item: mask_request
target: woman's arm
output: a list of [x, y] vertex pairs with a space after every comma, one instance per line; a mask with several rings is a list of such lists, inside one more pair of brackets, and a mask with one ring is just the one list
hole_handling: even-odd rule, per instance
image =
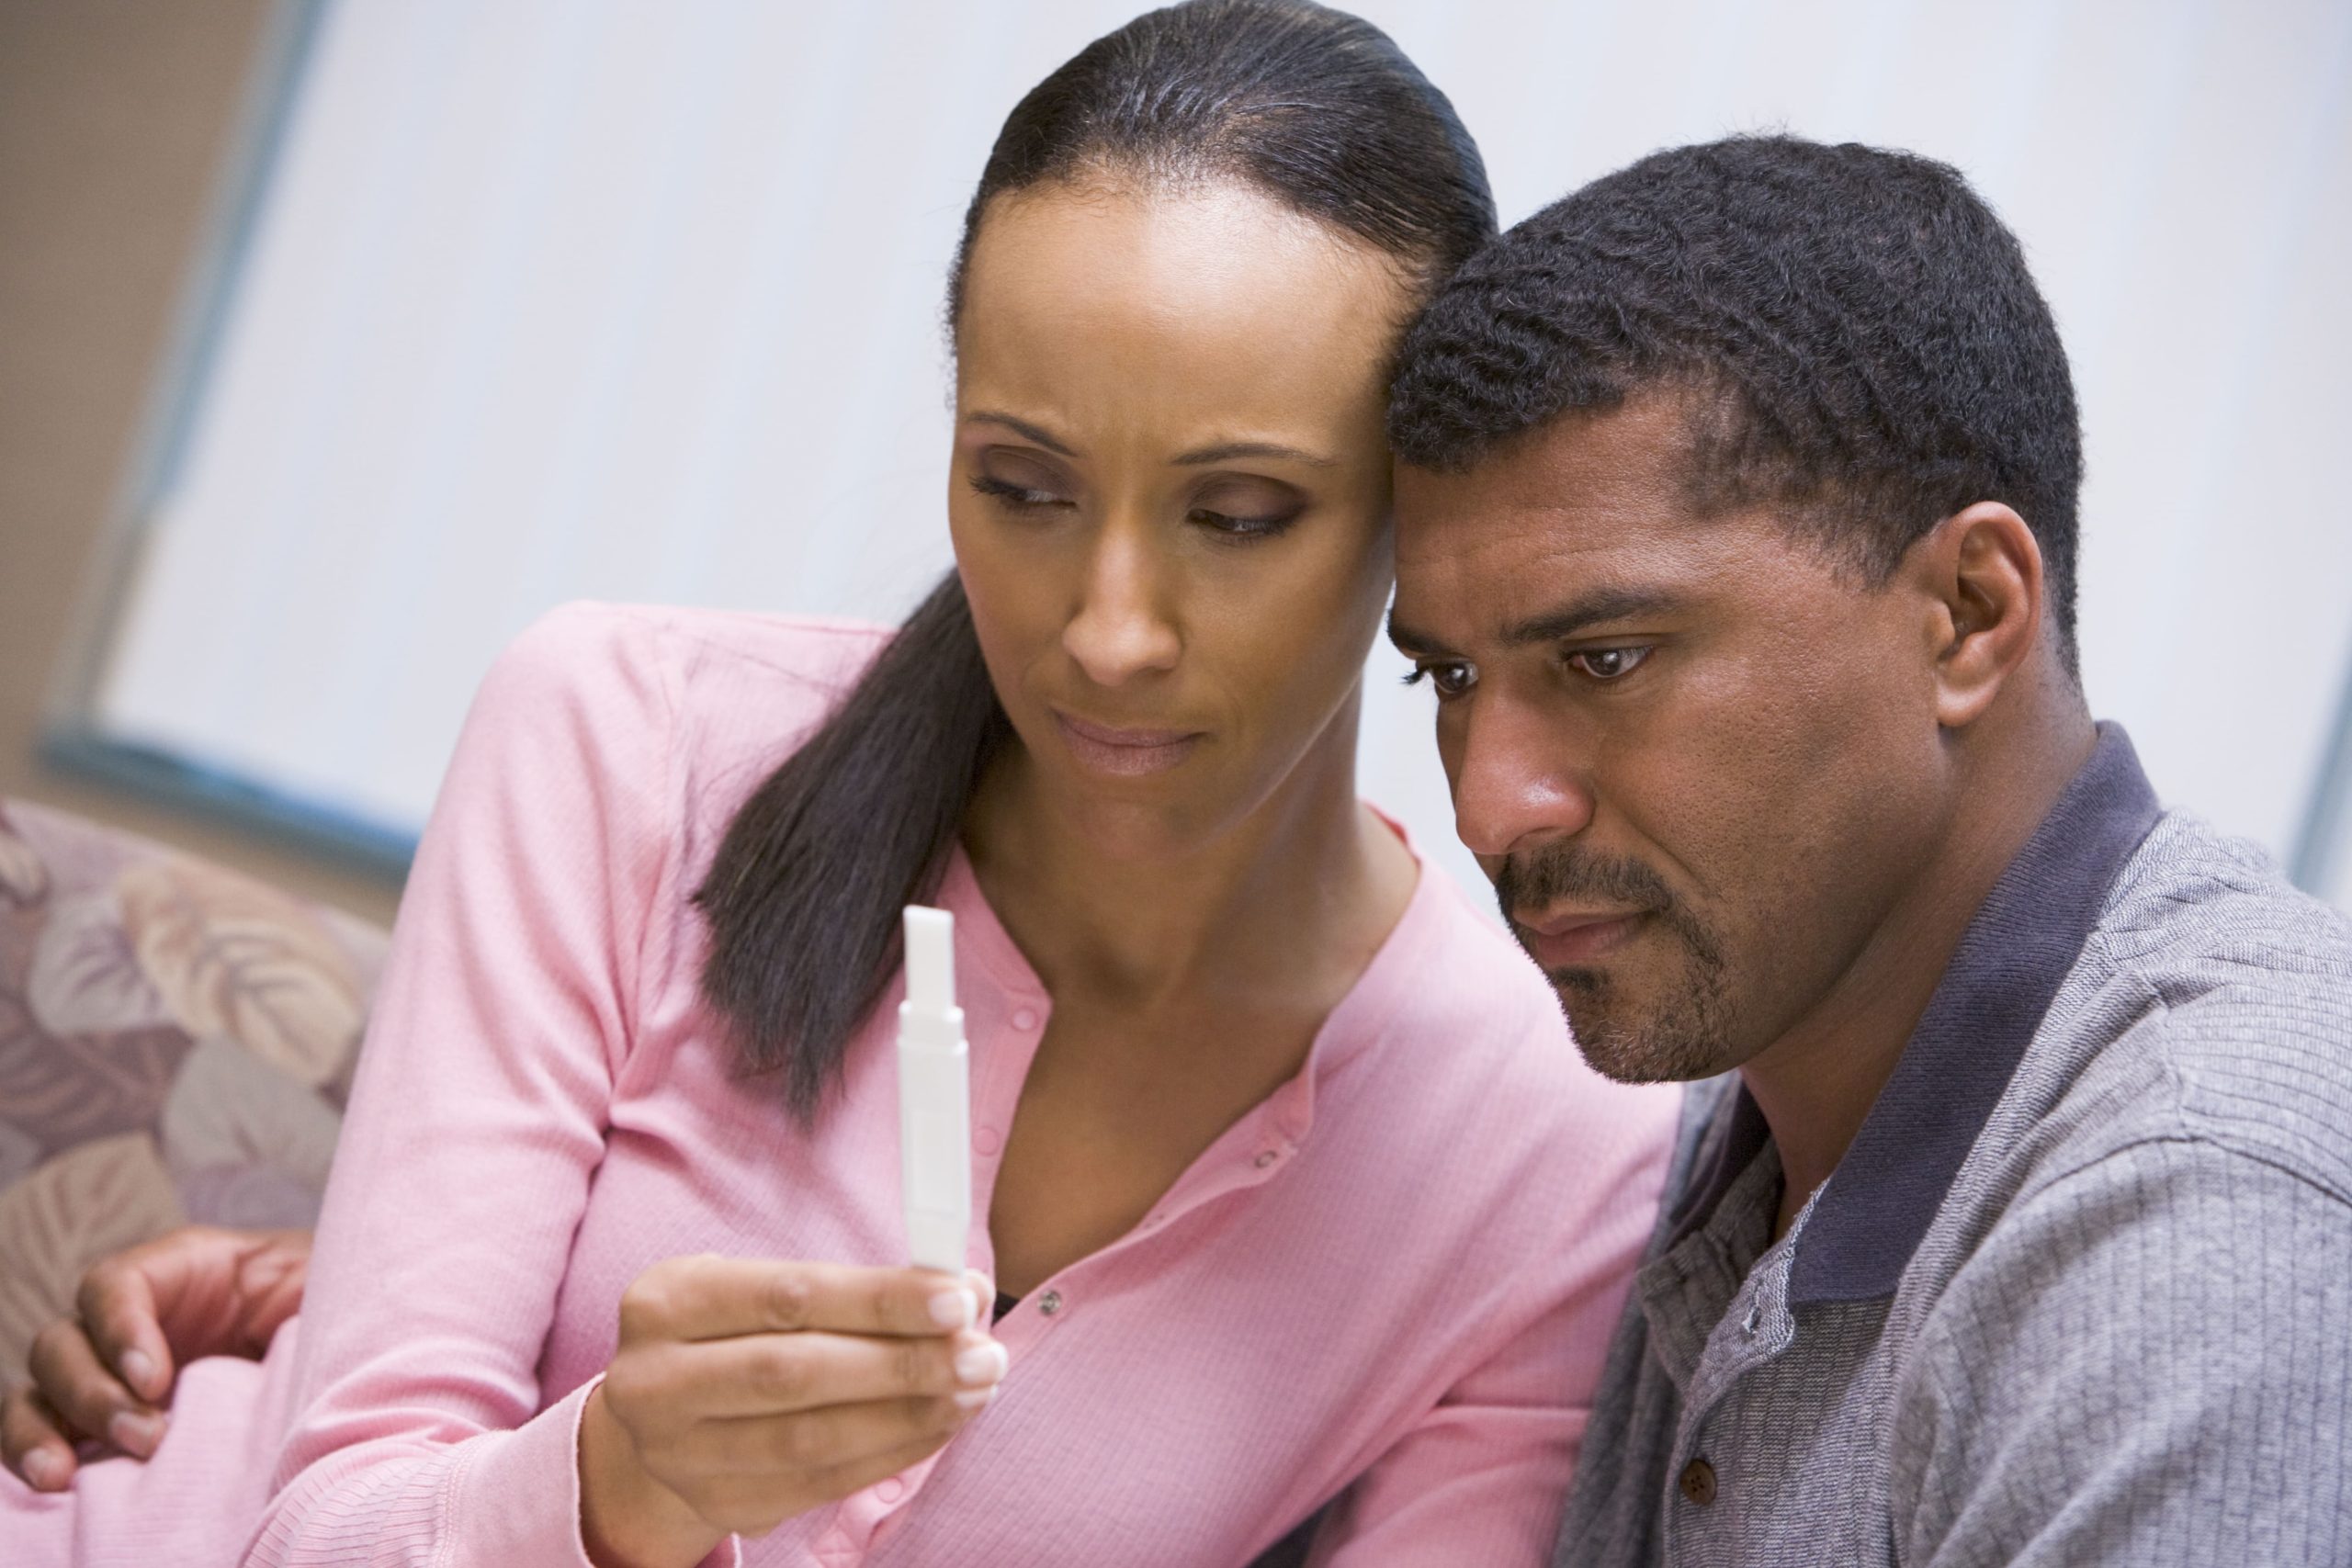
[[730, 1529], [761, 1529], [909, 1466], [944, 1443], [992, 1393], [1005, 1357], [976, 1326], [983, 1297], [967, 1281], [919, 1271], [705, 1257], [662, 1260], [640, 1273], [619, 1301], [620, 1342], [606, 1370], [542, 1412], [537, 1371], [607, 1131], [608, 1107], [633, 1045], [640, 971], [658, 966], [669, 912], [684, 896], [671, 852], [685, 807], [676, 798], [657, 627], [628, 613], [580, 606], [546, 618], [500, 660], [475, 703], [410, 880], [324, 1203], [305, 1303], [293, 1421], [249, 1562], [687, 1564], [723, 1544]]
[[593, 1382], [541, 1412], [537, 1368], [593, 1173], [603, 1156], [612, 1087], [628, 1054], [638, 968], [653, 936], [649, 913], [671, 878], [670, 710], [650, 628], [607, 611], [570, 607], [540, 621], [499, 659], [472, 705], [406, 888], [324, 1201], [307, 1290], [295, 1410], [250, 1562], [582, 1562], [575, 1432]]

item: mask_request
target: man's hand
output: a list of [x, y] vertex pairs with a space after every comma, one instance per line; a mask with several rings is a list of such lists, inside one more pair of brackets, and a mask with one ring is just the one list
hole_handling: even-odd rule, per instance
[[36, 1337], [28, 1358], [32, 1384], [13, 1389], [0, 1406], [0, 1461], [39, 1491], [66, 1490], [77, 1468], [76, 1443], [98, 1443], [142, 1459], [152, 1455], [164, 1430], [168, 1400], [178, 1366], [208, 1355], [261, 1356], [278, 1327], [299, 1309], [311, 1248], [308, 1231], [251, 1232], [189, 1225], [101, 1260], [84, 1274], [75, 1315], [52, 1322]]

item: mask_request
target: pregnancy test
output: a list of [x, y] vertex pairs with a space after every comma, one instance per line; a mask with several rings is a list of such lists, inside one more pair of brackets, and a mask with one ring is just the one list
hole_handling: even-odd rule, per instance
[[911, 1264], [960, 1275], [964, 1271], [971, 1215], [967, 1053], [962, 1010], [953, 1000], [953, 915], [945, 910], [910, 905], [904, 911], [906, 998], [899, 1010], [899, 1064], [904, 1216]]

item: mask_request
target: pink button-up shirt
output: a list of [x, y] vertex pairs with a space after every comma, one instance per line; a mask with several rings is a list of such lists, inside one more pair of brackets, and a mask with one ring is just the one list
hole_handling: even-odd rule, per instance
[[[619, 1295], [653, 1261], [695, 1252], [891, 1264], [902, 1260], [891, 992], [851, 1045], [840, 1100], [812, 1133], [789, 1118], [773, 1084], [741, 1079], [695, 984], [706, 936], [687, 899], [738, 803], [825, 714], [885, 635], [843, 625], [693, 611], [574, 606], [548, 616], [500, 660], [477, 699], [415, 863], [326, 1199], [301, 1326], [271, 1351], [291, 1415], [249, 1562], [267, 1563], [580, 1563], [575, 1442], [581, 1404], [615, 1348]], [[932, 1462], [725, 1550], [756, 1564], [1196, 1565], [1242, 1563], [1336, 1494], [1344, 1495], [1317, 1555], [1347, 1565], [1544, 1562], [1608, 1339], [1653, 1215], [1679, 1096], [1606, 1083], [1578, 1059], [1542, 977], [1442, 874], [1426, 871], [1398, 926], [1317, 1033], [1305, 1069], [1209, 1146], [1130, 1234], [1042, 1282], [998, 1327], [1012, 1361], [1001, 1396]], [[937, 901], [956, 913], [957, 972], [972, 1055], [974, 1267], [993, 1272], [986, 1198], [1052, 1002], [956, 856]]]

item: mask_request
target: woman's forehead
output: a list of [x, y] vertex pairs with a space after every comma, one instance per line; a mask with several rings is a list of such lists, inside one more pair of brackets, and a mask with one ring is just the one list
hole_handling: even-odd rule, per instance
[[1240, 181], [1222, 180], [1150, 186], [1053, 186], [999, 198], [983, 220], [973, 248], [957, 341], [959, 361], [981, 378], [1186, 376], [1211, 387], [1235, 382], [1292, 396], [1339, 378], [1349, 384], [1381, 376], [1411, 298], [1401, 270], [1373, 247], [1288, 209]]

